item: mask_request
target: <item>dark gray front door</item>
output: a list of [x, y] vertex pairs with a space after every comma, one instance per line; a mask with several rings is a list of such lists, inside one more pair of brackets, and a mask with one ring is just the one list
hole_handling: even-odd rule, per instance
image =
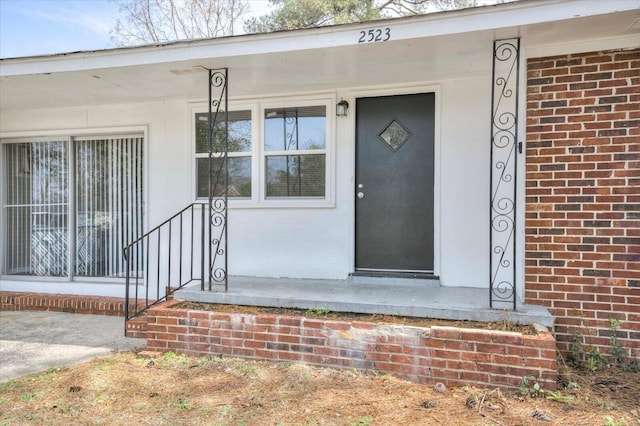
[[407, 272], [433, 272], [434, 152], [434, 126], [435, 94], [422, 94], [391, 96], [357, 99], [356, 108], [356, 260], [356, 271]]

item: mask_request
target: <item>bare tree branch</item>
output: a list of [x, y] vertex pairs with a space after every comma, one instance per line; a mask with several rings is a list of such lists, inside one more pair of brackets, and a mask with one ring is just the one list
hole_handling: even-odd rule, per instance
[[109, 0], [119, 6], [119, 10], [126, 16], [122, 20], [118, 20], [116, 24], [111, 30], [111, 38], [116, 45], [123, 46], [147, 43], [157, 43], [176, 40], [207, 38], [233, 34], [234, 27], [248, 10], [247, 0]]
[[429, 11], [446, 10], [475, 6], [477, 0], [268, 0], [274, 10], [270, 13], [257, 18], [251, 18], [245, 23], [244, 30], [249, 33], [264, 32], [289, 29], [314, 27], [339, 23], [369, 21], [383, 18], [418, 15]]

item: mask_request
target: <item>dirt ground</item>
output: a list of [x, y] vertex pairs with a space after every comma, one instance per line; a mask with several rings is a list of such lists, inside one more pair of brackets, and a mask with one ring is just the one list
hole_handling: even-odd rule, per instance
[[524, 391], [532, 391], [531, 383], [526, 389], [500, 390], [468, 387], [440, 389], [437, 385], [422, 385], [383, 375], [352, 370], [341, 371], [289, 363], [254, 362], [228, 358], [190, 358], [169, 353], [154, 359], [123, 352], [73, 367], [54, 369], [38, 375], [24, 377], [0, 384], [0, 425], [132, 425], [347, 425], [539, 425], [640, 425], [640, 375], [604, 369], [591, 375], [569, 370], [564, 371], [563, 377], [569, 386], [559, 392], [523, 396]]
[[445, 389], [440, 393], [431, 385], [421, 385], [387, 376], [350, 370], [345, 371], [310, 367], [299, 364], [257, 362], [223, 358], [189, 358], [169, 353], [154, 359], [140, 357], [133, 353], [119, 353], [74, 367], [54, 369], [38, 375], [21, 378], [0, 384], [0, 425], [79, 424], [131, 425], [402, 425], [636, 425], [640, 423], [638, 381], [640, 375], [606, 370], [592, 376], [570, 375], [572, 386], [554, 395], [560, 402], [540, 396], [521, 396], [518, 390], [494, 390], [469, 387]]
[[[61, 425], [65, 424], [100, 425], [258, 425], [287, 426], [338, 425], [352, 426], [375, 425], [592, 425], [621, 426], [640, 425], [640, 373], [629, 373], [602, 367], [593, 374], [561, 366], [562, 390], [554, 392], [536, 389], [533, 382], [523, 383], [519, 389], [446, 388], [439, 383], [423, 385], [372, 372], [319, 368], [293, 363], [273, 363], [214, 357], [206, 358], [190, 358], [169, 353], [154, 359], [124, 351], [74, 367], [53, 369], [38, 375], [24, 377], [0, 384], [0, 425]], [[507, 319], [493, 324], [323, 312], [319, 310], [305, 311], [215, 305], [197, 306], [188, 307], [230, 312], [287, 314], [337, 319], [400, 323], [419, 326], [444, 325], [491, 328], [529, 333], [534, 331], [531, 327], [512, 324]]]

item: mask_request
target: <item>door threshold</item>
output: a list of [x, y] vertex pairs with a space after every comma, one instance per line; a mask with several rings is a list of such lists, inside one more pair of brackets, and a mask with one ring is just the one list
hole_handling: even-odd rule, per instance
[[439, 280], [439, 277], [430, 272], [404, 271], [391, 271], [361, 270], [357, 270], [349, 274], [350, 277], [368, 277], [391, 278], [423, 279]]
[[431, 287], [440, 287], [439, 277], [429, 273], [407, 272], [372, 271], [356, 271], [348, 275], [348, 282], [360, 284], [387, 285], [417, 285]]

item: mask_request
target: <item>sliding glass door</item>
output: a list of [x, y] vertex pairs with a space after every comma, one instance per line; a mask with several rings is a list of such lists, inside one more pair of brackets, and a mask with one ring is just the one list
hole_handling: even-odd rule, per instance
[[4, 143], [5, 212], [3, 249], [5, 269], [4, 273], [16, 275], [103, 277], [119, 277], [125, 275], [122, 254], [124, 246], [142, 233], [143, 219], [142, 211], [143, 183], [143, 139], [140, 135], [123, 137], [71, 138], [65, 140]]
[[123, 276], [124, 271], [123, 256], [124, 246], [142, 234], [142, 137], [129, 137], [128, 138], [90, 139], [75, 139], [75, 185], [76, 189], [75, 216], [75, 276], [104, 277]]
[[4, 237], [5, 269], [7, 274], [57, 276], [68, 276], [69, 230], [69, 162], [68, 139], [25, 143], [5, 144], [4, 155], [5, 184], [6, 190], [4, 211], [6, 216]]

